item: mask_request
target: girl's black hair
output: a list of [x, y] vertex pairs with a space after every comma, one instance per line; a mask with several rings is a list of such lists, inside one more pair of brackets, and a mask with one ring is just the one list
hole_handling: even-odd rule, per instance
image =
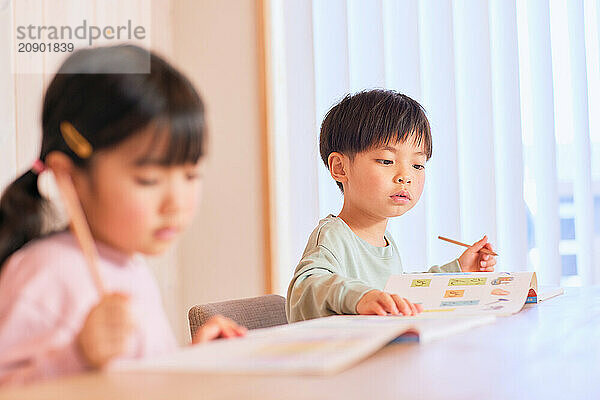
[[[360, 92], [346, 96], [328, 111], [321, 126], [320, 139], [320, 155], [327, 168], [329, 155], [333, 152], [338, 152], [352, 157], [358, 153], [369, 150], [377, 146], [385, 146], [391, 141], [402, 142], [412, 139], [417, 146], [423, 146], [428, 160], [432, 154], [432, 142], [430, 126], [422, 106], [410, 97], [392, 90], [375, 89]], [[336, 182], [342, 191], [343, 187], [340, 182]]]
[[[42, 117], [43, 136], [39, 158], [42, 162], [51, 151], [64, 152], [79, 168], [86, 168], [93, 157], [82, 159], [69, 148], [61, 134], [59, 126], [64, 121], [71, 123], [80, 134], [91, 144], [93, 151], [113, 148], [126, 139], [146, 128], [152, 126], [156, 140], [167, 134], [168, 143], [160, 161], [165, 165], [179, 165], [187, 163], [196, 163], [203, 154], [205, 134], [203, 102], [188, 79], [157, 55], [132, 44], [79, 50], [68, 58], [54, 77], [45, 94]], [[7, 187], [0, 199], [0, 267], [16, 251], [30, 241], [43, 235], [44, 214], [48, 208], [48, 203], [38, 190], [36, 174], [29, 170], [19, 177]]]

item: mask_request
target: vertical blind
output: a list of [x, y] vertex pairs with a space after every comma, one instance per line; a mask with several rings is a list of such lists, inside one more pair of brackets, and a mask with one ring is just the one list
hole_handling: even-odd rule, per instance
[[[371, 0], [291, 1], [271, 0], [268, 6], [280, 12], [270, 14], [271, 36], [280, 46], [271, 48], [269, 64], [291, 64], [278, 76], [270, 76], [272, 91], [272, 152], [274, 159], [286, 158], [286, 167], [274, 172], [275, 193], [286, 193], [274, 199], [279, 229], [274, 247], [279, 248], [276, 269], [276, 289], [283, 292], [308, 238], [319, 218], [339, 211], [344, 200], [318, 156], [318, 128], [327, 110], [347, 93], [373, 88], [389, 88], [405, 93], [422, 103], [431, 122], [435, 153], [427, 166], [426, 190], [419, 204], [403, 216], [390, 220], [389, 228], [399, 246], [406, 271], [424, 271], [429, 265], [444, 263], [458, 256], [462, 250], [438, 241], [438, 234], [473, 243], [486, 233], [499, 250], [498, 270], [536, 270], [543, 284], [565, 284], [565, 260], [575, 256], [577, 283], [586, 284], [600, 283], [600, 263], [593, 257], [599, 246], [596, 208], [600, 201], [600, 167], [593, 154], [599, 155], [600, 139], [598, 115], [600, 104], [599, 32], [600, 0], [530, 0], [523, 2], [499, 0]], [[277, 240], [288, 245], [277, 247]], [[286, 87], [277, 86], [284, 79]]]

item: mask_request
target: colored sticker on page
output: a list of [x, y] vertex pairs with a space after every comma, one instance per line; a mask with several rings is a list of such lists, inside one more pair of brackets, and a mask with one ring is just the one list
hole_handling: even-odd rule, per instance
[[449, 280], [448, 285], [449, 286], [457, 286], [478, 285], [485, 285], [487, 278], [483, 277], [482, 278], [476, 277], [478, 278], [454, 278]]
[[510, 293], [509, 291], [497, 288], [498, 289], [493, 289], [491, 292], [492, 295], [502, 296], [507, 295], [511, 294]]
[[429, 287], [431, 282], [431, 279], [414, 279], [413, 281], [412, 279], [411, 287]]
[[514, 277], [510, 276], [506, 276], [502, 277], [499, 277], [491, 281], [492, 286], [493, 285], [496, 285], [507, 284], [514, 280]]
[[537, 303], [537, 295], [535, 290], [534, 289], [530, 289], [528, 293], [528, 296], [526, 300], [526, 304], [535, 303]]
[[464, 295], [465, 290], [463, 289], [461, 290], [446, 290], [444, 297], [444, 298], [448, 298], [463, 297]]
[[433, 312], [449, 312], [457, 310], [454, 308], [445, 308], [443, 309], [426, 309], [422, 311], [422, 313]]
[[461, 301], [442, 301], [440, 305], [441, 307], [445, 307], [447, 306], [451, 307], [458, 306], [464, 306], [477, 305], [479, 304], [479, 300], [465, 300]]

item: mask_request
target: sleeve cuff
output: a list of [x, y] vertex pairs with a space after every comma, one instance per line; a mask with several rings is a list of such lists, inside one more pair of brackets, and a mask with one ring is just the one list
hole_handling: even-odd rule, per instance
[[85, 361], [74, 342], [63, 347], [55, 349], [37, 356], [37, 358], [24, 361], [22, 365], [13, 369], [0, 371], [0, 385], [17, 384], [24, 384], [44, 379], [53, 378], [82, 372], [90, 368]]
[[455, 260], [440, 267], [441, 270], [445, 272], [462, 272], [462, 270], [458, 259], [455, 259]]
[[363, 296], [368, 292], [375, 289], [375, 288], [368, 286], [358, 282], [354, 282], [356, 283], [349, 284], [350, 287], [345, 288], [344, 293], [342, 293], [341, 297], [343, 300], [341, 303], [341, 312], [344, 314], [357, 314], [356, 308], [358, 303]]
[[458, 259], [455, 259], [455, 260], [440, 267], [441, 266], [434, 266], [430, 268], [428, 272], [431, 273], [435, 273], [446, 272], [450, 273], [457, 272], [462, 272], [462, 270]]
[[82, 355], [76, 342], [74, 341], [64, 347], [56, 350], [52, 351], [53, 355], [49, 357], [44, 361], [41, 362], [41, 367], [44, 371], [44, 376], [54, 376], [67, 374], [71, 374], [84, 371], [90, 369], [90, 367]]

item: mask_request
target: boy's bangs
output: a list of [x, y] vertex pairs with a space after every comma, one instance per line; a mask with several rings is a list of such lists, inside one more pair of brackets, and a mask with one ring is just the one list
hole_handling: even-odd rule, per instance
[[422, 147], [428, 160], [432, 154], [432, 147], [430, 131], [430, 126], [425, 118], [409, 119], [401, 118], [395, 126], [388, 126], [384, 127], [380, 134], [376, 137], [373, 143], [373, 147], [382, 147], [391, 143], [406, 142], [414, 144], [418, 148]]
[[164, 166], [171, 166], [197, 163], [204, 154], [204, 119], [201, 112], [193, 112], [186, 114], [181, 114], [156, 123], [154, 128], [152, 144], [150, 145], [147, 154], [137, 162], [141, 164], [148, 163], [157, 163]]
[[349, 151], [355, 153], [378, 147], [383, 147], [391, 143], [404, 142], [410, 142], [423, 149], [428, 159], [432, 156], [432, 147], [430, 126], [423, 109], [419, 104], [400, 94], [374, 91], [374, 92], [359, 93], [352, 99], [359, 99], [359, 95], [365, 98], [355, 106], [346, 111], [348, 121], [345, 132], [341, 130], [344, 143], [334, 144], [338, 151]]

